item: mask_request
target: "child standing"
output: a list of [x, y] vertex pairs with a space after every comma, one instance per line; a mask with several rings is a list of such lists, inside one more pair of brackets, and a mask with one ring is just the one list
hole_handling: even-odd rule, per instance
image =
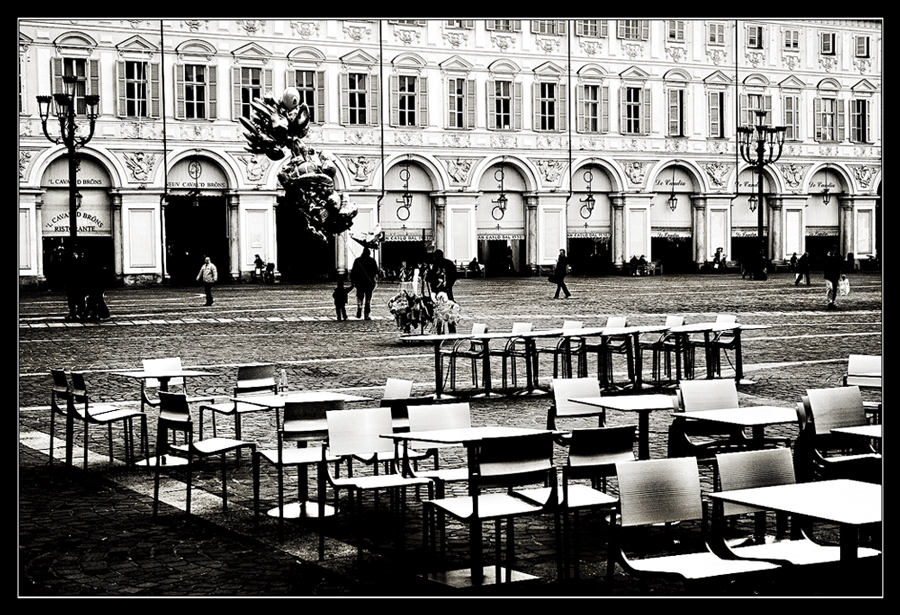
[[345, 289], [343, 280], [338, 280], [337, 285], [332, 294], [334, 301], [336, 315], [338, 321], [343, 320], [347, 320], [346, 306], [349, 294], [353, 289], [353, 284]]

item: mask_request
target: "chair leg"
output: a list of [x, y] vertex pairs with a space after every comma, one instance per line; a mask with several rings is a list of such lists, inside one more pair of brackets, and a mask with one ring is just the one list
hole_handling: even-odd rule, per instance
[[222, 486], [223, 512], [227, 512], [227, 488], [226, 465], [226, 455], [224, 451], [221, 455], [221, 460]]

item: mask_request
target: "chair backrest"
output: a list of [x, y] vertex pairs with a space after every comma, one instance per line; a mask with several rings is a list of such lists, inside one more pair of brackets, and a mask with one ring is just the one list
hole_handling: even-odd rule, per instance
[[531, 331], [533, 327], [533, 323], [519, 322], [515, 322], [512, 327], [511, 332], [517, 334], [526, 333]]
[[594, 376], [585, 378], [574, 378], [552, 379], [551, 384], [554, 397], [554, 406], [552, 410], [556, 417], [598, 416], [598, 408], [584, 404], [568, 401], [574, 398], [601, 397], [601, 391], [599, 381]]
[[470, 470], [470, 483], [479, 488], [508, 487], [531, 484], [544, 481], [553, 469], [553, 434], [548, 432], [520, 436], [484, 438], [478, 442], [476, 453], [476, 468]]
[[471, 427], [471, 410], [468, 402], [453, 403], [430, 405], [412, 405], [408, 406], [409, 427], [411, 432], [445, 429], [466, 428]]
[[344, 400], [316, 401], [293, 401], [287, 400], [283, 410], [282, 437], [283, 441], [294, 441], [301, 440], [312, 431], [322, 431], [327, 428], [326, 417], [326, 412], [330, 410], [342, 410], [344, 406]]
[[681, 326], [684, 324], [685, 318], [683, 315], [667, 315], [665, 322], [665, 328], [671, 328]]
[[855, 386], [806, 390], [809, 400], [809, 408], [813, 427], [817, 436], [829, 435], [832, 428], [866, 425], [867, 420], [859, 387]]
[[696, 456], [617, 463], [616, 468], [619, 490], [621, 526], [624, 527], [703, 519], [703, 511], [699, 470]]
[[326, 415], [328, 434], [328, 445], [331, 453], [340, 457], [355, 455], [368, 455], [380, 452], [392, 452], [395, 448], [391, 439], [379, 437], [383, 434], [389, 434], [393, 432], [390, 408], [381, 407], [347, 410], [326, 410]]
[[[148, 359], [143, 359], [142, 362], [144, 371], [148, 373], [159, 372], [178, 371], [182, 369], [182, 363], [180, 357], [166, 357], [168, 358]], [[147, 378], [142, 381], [145, 388], [154, 389], [158, 389], [160, 385], [159, 381], [155, 378]], [[169, 386], [183, 386], [185, 380], [180, 377], [174, 377], [169, 380]]]
[[255, 364], [253, 365], [244, 365], [238, 366], [237, 378], [234, 390], [235, 395], [270, 392], [274, 393], [277, 392], [277, 384], [275, 378], [275, 364]]
[[564, 320], [562, 327], [563, 330], [575, 330], [583, 328], [583, 321], [576, 321]]
[[395, 399], [410, 398], [412, 394], [413, 381], [394, 378], [387, 378], [384, 392], [383, 399]]
[[608, 316], [606, 323], [606, 327], [614, 328], [623, 327], [627, 327], [627, 317], [623, 316]]
[[[792, 454], [789, 448], [768, 449], [718, 454], [716, 460], [721, 490], [726, 491], [796, 483]], [[737, 504], [723, 502], [723, 512], [725, 516], [754, 512], [758, 509]]]
[[487, 323], [473, 323], [471, 330], [472, 334], [482, 334], [487, 332]]
[[569, 476], [576, 477], [589, 475], [591, 469], [607, 471], [613, 470], [616, 463], [627, 462], [636, 460], [633, 449], [637, 425], [622, 425], [624, 426], [573, 429], [568, 444], [568, 453], [567, 466], [570, 471]]
[[53, 382], [51, 390], [51, 401], [55, 403], [56, 398], [57, 399], [67, 400], [69, 396], [69, 385], [65, 370], [52, 369], [50, 370]]
[[679, 382], [679, 391], [681, 403], [684, 411], [696, 411], [731, 408], [739, 408], [739, 403], [735, 379], [709, 379], [683, 380]]
[[844, 386], [882, 387], [882, 357], [879, 355], [856, 355], [849, 355], [847, 374], [844, 378]]
[[732, 314], [718, 314], [715, 322], [718, 324], [735, 324], [737, 321], [737, 316]]
[[160, 409], [159, 420], [180, 423], [191, 423], [190, 407], [185, 394], [164, 391], [160, 391]]

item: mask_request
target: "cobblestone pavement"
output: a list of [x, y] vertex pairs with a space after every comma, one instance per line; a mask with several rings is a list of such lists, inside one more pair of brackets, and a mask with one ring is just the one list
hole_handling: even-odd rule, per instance
[[[184, 516], [184, 473], [170, 470], [164, 483], [160, 517], [152, 521], [153, 472], [124, 464], [119, 427], [114, 430], [115, 460], [109, 463], [105, 429], [90, 429], [88, 469], [64, 469], [59, 424], [49, 467], [49, 368], [84, 370], [94, 399], [132, 408], [139, 399], [138, 383], [109, 372], [140, 367], [142, 358], [180, 356], [184, 366], [216, 372], [216, 376], [190, 380], [191, 393], [228, 397], [238, 363], [269, 362], [286, 371], [291, 389], [343, 391], [370, 397], [375, 406], [388, 376], [413, 379], [415, 395], [434, 392], [433, 353], [429, 344], [402, 342], [386, 304], [399, 285], [383, 282], [374, 293], [373, 320], [334, 321], [329, 284], [302, 286], [223, 285], [215, 289], [215, 305], [204, 308], [202, 288], [114, 289], [106, 293], [112, 317], [101, 323], [65, 323], [65, 299], [58, 293], [21, 291], [19, 300], [19, 596], [433, 596], [443, 592], [416, 575], [426, 564], [421, 551], [422, 505], [410, 492], [401, 526], [390, 513], [387, 496], [366, 499], [359, 521], [344, 512], [322, 520], [288, 521], [284, 537], [277, 534], [277, 520], [263, 514], [258, 528], [254, 527], [251, 463], [228, 462], [228, 513], [221, 512], [221, 474], [214, 463], [196, 469], [193, 516]], [[814, 286], [794, 286], [790, 274], [775, 274], [766, 282], [743, 281], [738, 274], [643, 277], [570, 278], [571, 299], [553, 300], [553, 288], [542, 278], [460, 280], [454, 290], [467, 326], [485, 321], [491, 330], [508, 330], [515, 321], [531, 321], [536, 328], [559, 327], [563, 320], [581, 320], [588, 326], [603, 324], [609, 315], [628, 315], [629, 324], [661, 324], [667, 314], [684, 314], [687, 323], [711, 320], [719, 311], [738, 315], [739, 322], [770, 325], [744, 334], [744, 375], [754, 383], [740, 386], [741, 404], [795, 405], [806, 388], [840, 386], [849, 354], [882, 354], [882, 279], [877, 273], [852, 275], [853, 290], [835, 310], [826, 310], [824, 281], [814, 276]], [[611, 580], [606, 574], [606, 537], [601, 516], [588, 514], [582, 517], [580, 580], [558, 578], [552, 518], [538, 517], [516, 521], [516, 568], [540, 578], [534, 583], [484, 590], [495, 595], [673, 596], [694, 593], [717, 595], [881, 595], [880, 573], [852, 575], [853, 583], [803, 582], [783, 576], [687, 588], [678, 583], [637, 583], [617, 567]], [[474, 423], [544, 427], [549, 400], [547, 396], [470, 400]], [[274, 417], [261, 413], [245, 416], [243, 437], [264, 446], [274, 445]], [[448, 524], [448, 558], [437, 567], [465, 567], [468, 533], [462, 525]], [[700, 528], [683, 525], [647, 531], [644, 544], [657, 544], [662, 532], [672, 550], [685, 547]], [[651, 413], [651, 457], [666, 457], [667, 413]], [[276, 472], [264, 466], [260, 483], [264, 511], [277, 503]], [[820, 524], [815, 527], [818, 538], [836, 540], [835, 528]], [[494, 541], [492, 526], [485, 524], [485, 554], [492, 557]], [[609, 424], [634, 423], [634, 416], [609, 412]], [[320, 530], [326, 536], [325, 560], [318, 561], [316, 550]], [[547, 384], [553, 367], [545, 356], [541, 365], [541, 383]], [[285, 493], [297, 494], [297, 474], [289, 470]], [[788, 424], [769, 431], [792, 437], [797, 427]], [[230, 435], [231, 419], [219, 417], [220, 434]], [[724, 377], [734, 375], [730, 352], [722, 366]], [[703, 469], [704, 493], [712, 488], [710, 475]], [[149, 421], [151, 447], [155, 437], [155, 420]], [[463, 462], [451, 453], [443, 463]]]

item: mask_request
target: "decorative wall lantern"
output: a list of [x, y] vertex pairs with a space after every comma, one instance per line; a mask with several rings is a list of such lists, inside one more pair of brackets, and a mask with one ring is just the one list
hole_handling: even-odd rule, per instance
[[505, 173], [504, 167], [502, 165], [494, 174], [495, 179], [499, 182], [500, 193], [497, 199], [490, 201], [496, 204], [492, 210], [492, 217], [496, 220], [500, 220], [504, 217], [508, 202], [508, 200], [505, 194], [505, 189], [504, 185]]
[[409, 181], [410, 177], [409, 164], [409, 156], [407, 158], [399, 173], [399, 177], [404, 183], [404, 191], [400, 198], [395, 200], [400, 204], [396, 212], [397, 218], [402, 221], [408, 220], [410, 216], [410, 210], [412, 203], [412, 195], [409, 191]]
[[673, 213], [676, 209], [678, 204], [678, 200], [674, 189], [675, 185], [675, 167], [673, 164], [672, 169], [672, 173], [671, 192], [669, 197], [667, 201], [670, 209]]
[[589, 169], [584, 172], [583, 177], [587, 185], [587, 196], [579, 201], [585, 204], [581, 207], [580, 212], [581, 217], [585, 219], [590, 218], [594, 209], [596, 202], [592, 192], [592, 173]]

